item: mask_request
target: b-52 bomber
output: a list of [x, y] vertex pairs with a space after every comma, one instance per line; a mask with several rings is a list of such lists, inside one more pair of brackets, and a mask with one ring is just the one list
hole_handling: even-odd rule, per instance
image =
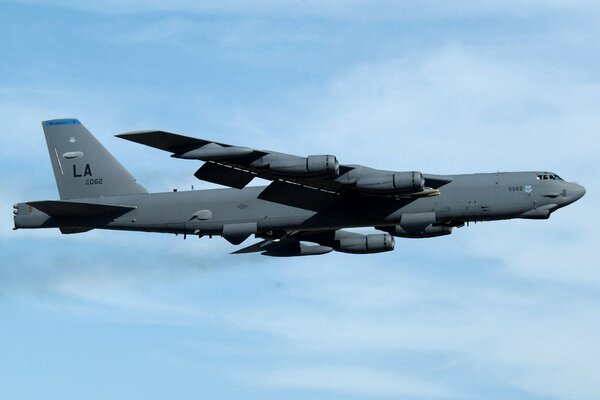
[[[121, 134], [117, 137], [165, 151], [175, 158], [205, 162], [194, 174], [198, 179], [229, 187], [218, 189], [148, 193], [131, 175], [77, 119], [56, 119], [42, 123], [61, 200], [31, 201], [14, 205], [14, 229], [57, 228], [66, 235], [98, 229], [157, 232], [200, 236], [221, 236], [236, 246], [252, 235], [261, 240], [234, 253], [258, 252], [263, 255], [284, 257], [324, 254], [333, 251], [360, 254], [384, 252], [394, 250], [394, 237], [411, 238], [427, 238], [446, 235], [469, 222], [513, 219], [546, 219], [555, 211], [580, 199], [586, 193], [583, 186], [565, 181], [552, 172], [505, 172], [456, 175], [435, 175], [412, 171], [386, 171], [359, 165], [340, 164], [334, 155], [312, 155], [305, 157], [232, 145], [160, 131], [139, 131]], [[343, 229], [372, 227], [383, 233], [363, 234]], [[247, 186], [255, 177], [272, 181], [268, 186]]]

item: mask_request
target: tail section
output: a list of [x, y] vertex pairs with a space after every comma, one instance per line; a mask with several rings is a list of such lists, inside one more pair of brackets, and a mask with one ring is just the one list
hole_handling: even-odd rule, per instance
[[131, 194], [148, 193], [145, 189], [135, 181], [133, 177], [77, 119], [59, 119], [46, 121], [42, 123], [51, 160], [61, 199], [70, 199]]

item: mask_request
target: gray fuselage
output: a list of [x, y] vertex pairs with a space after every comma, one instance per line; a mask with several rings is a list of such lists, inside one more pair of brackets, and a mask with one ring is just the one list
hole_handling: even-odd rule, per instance
[[452, 181], [439, 188], [441, 193], [437, 196], [417, 198], [389, 196], [385, 197], [362, 195], [348, 196], [312, 190], [302, 200], [302, 207], [296, 207], [288, 202], [279, 203], [258, 198], [267, 187], [249, 187], [242, 189], [220, 189], [125, 195], [78, 199], [75, 201], [99, 204], [117, 204], [136, 208], [116, 218], [96, 217], [52, 217], [23, 203], [17, 205], [14, 228], [71, 227], [207, 235], [221, 235], [225, 225], [249, 223], [256, 223], [257, 235], [274, 231], [291, 232], [301, 230], [328, 230], [352, 227], [381, 227], [399, 225], [403, 215], [435, 215], [435, 223], [444, 223], [450, 226], [459, 226], [468, 221], [485, 221], [515, 218], [542, 219], [548, 218], [550, 213], [575, 201], [583, 196], [585, 189], [578, 184], [566, 182], [560, 179], [542, 179], [546, 173], [532, 172], [520, 172], [451, 175]]

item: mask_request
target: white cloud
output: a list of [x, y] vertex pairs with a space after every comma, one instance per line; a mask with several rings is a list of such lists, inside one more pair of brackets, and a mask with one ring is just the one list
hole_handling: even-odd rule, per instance
[[340, 366], [312, 366], [308, 367], [285, 368], [272, 371], [261, 371], [258, 376], [254, 375], [246, 382], [254, 385], [258, 384], [273, 388], [312, 390], [348, 394], [356, 396], [395, 398], [408, 396], [413, 397], [425, 398], [434, 397], [439, 398], [452, 397], [448, 390], [436, 383], [422, 381], [421, 379], [387, 371], [356, 367]]
[[182, 36], [187, 36], [197, 32], [195, 25], [188, 20], [180, 18], [166, 18], [148, 26], [144, 26], [138, 31], [128, 35], [124, 38], [133, 43], [150, 43], [173, 44], [179, 43]]
[[551, 168], [585, 159], [595, 159], [599, 149], [595, 128], [600, 122], [594, 106], [600, 100], [594, 83], [578, 81], [576, 77], [548, 76], [538, 77], [536, 65], [524, 67], [512, 61], [460, 46], [451, 46], [423, 55], [409, 55], [405, 58], [353, 68], [330, 82], [319, 93], [315, 91], [289, 102], [289, 109], [279, 113], [286, 118], [267, 130], [282, 131], [284, 125], [289, 127], [289, 115], [297, 117], [291, 128], [303, 150], [318, 148], [337, 153], [342, 162], [370, 163], [388, 168], [412, 168], [441, 173], [506, 170], [518, 168]]
[[[362, 263], [353, 259], [336, 266], [310, 268], [307, 264], [298, 262], [296, 267], [288, 266], [292, 288], [288, 291], [289, 298], [280, 305], [249, 306], [242, 312], [226, 311], [227, 316], [248, 331], [264, 331], [285, 344], [285, 358], [292, 360], [311, 356], [335, 359], [340, 354], [362, 354], [366, 363], [365, 354], [413, 352], [443, 355], [464, 369], [469, 365], [484, 365], [485, 369], [477, 371], [478, 379], [504, 379], [506, 385], [533, 395], [573, 399], [592, 399], [600, 388], [595, 378], [600, 371], [595, 362], [600, 355], [594, 343], [600, 331], [600, 321], [593, 317], [598, 300], [581, 295], [562, 300], [561, 294], [570, 293], [568, 289], [555, 290], [539, 284], [530, 293], [495, 282], [461, 284], [461, 273], [457, 272], [457, 277], [442, 279], [418, 271], [431, 265], [409, 265], [399, 262], [397, 266], [379, 266], [375, 263]], [[323, 383], [320, 379], [313, 380], [299, 367], [295, 381], [292, 371], [274, 372], [273, 381], [283, 385], [317, 388]], [[413, 382], [420, 383], [420, 370], [414, 370]], [[338, 387], [336, 380], [323, 378], [333, 387]], [[443, 382], [445, 377], [440, 375], [433, 383]], [[458, 260], [450, 258], [447, 263], [454, 266]], [[385, 392], [392, 396], [394, 388], [388, 387]], [[522, 284], [516, 279], [512, 285]], [[370, 293], [380, 293], [373, 298]], [[406, 360], [402, 365], [411, 365]]]

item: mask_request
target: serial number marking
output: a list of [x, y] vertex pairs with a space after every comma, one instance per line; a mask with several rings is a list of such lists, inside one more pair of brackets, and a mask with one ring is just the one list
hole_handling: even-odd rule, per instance
[[86, 179], [85, 182], [86, 185], [99, 185], [103, 184], [103, 178], [94, 178], [92, 179]]

